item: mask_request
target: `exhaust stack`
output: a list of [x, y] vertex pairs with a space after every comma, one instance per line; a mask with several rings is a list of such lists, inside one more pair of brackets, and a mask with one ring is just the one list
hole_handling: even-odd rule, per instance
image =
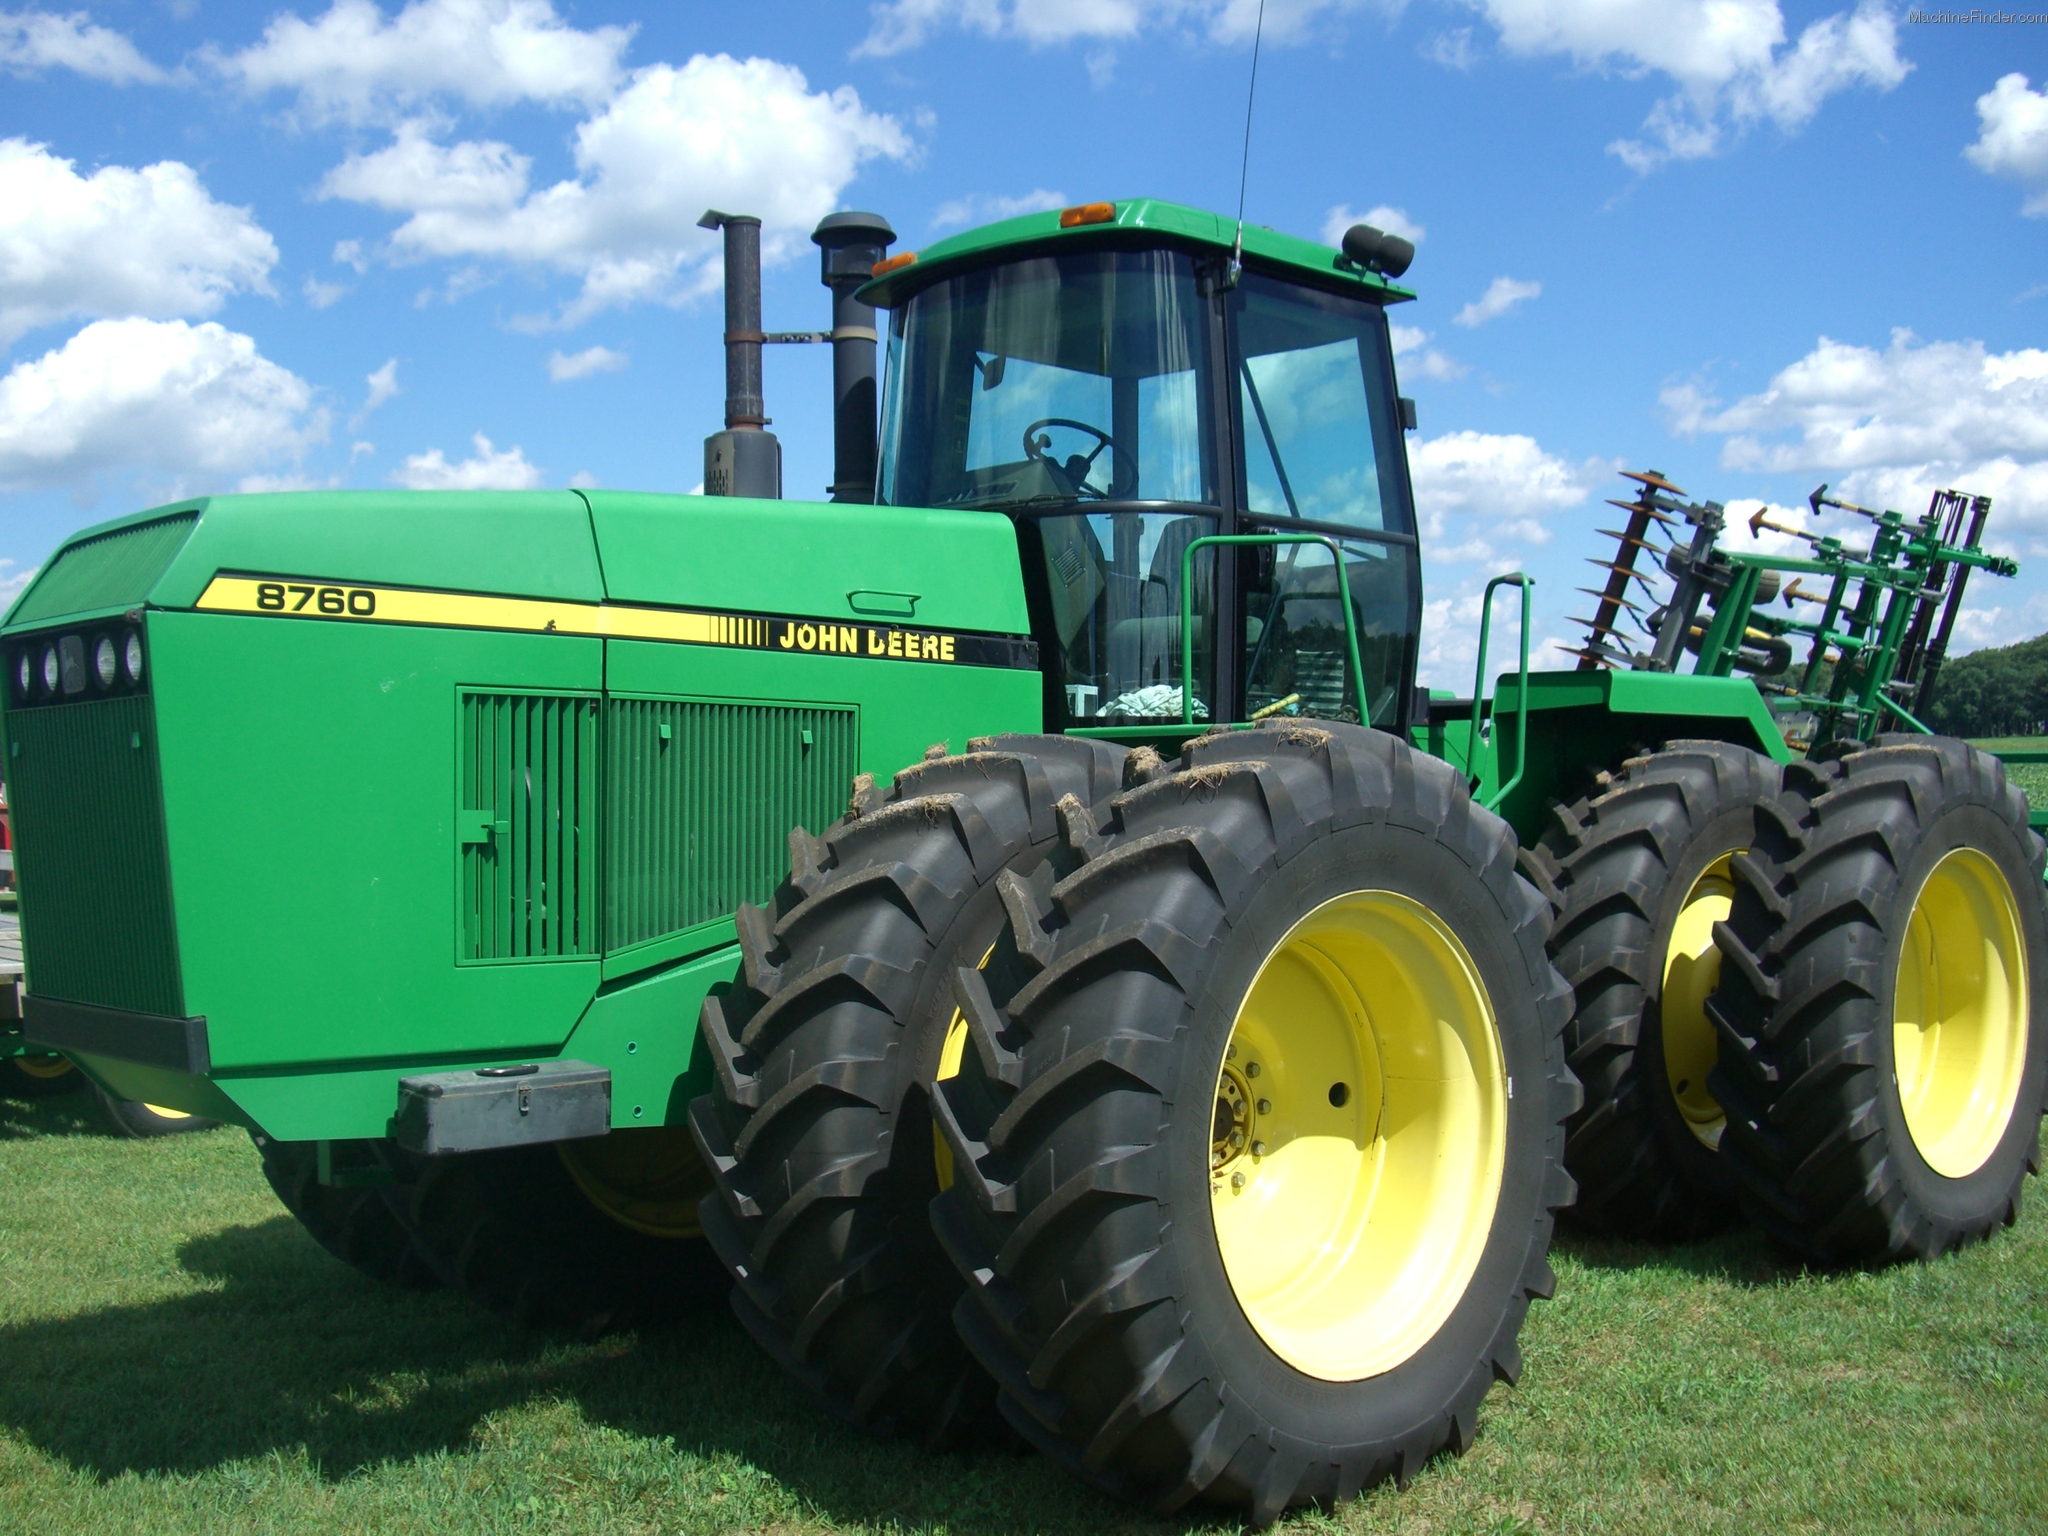
[[876, 310], [853, 297], [897, 237], [888, 221], [876, 213], [845, 211], [826, 216], [811, 237], [821, 248], [821, 280], [833, 293], [834, 475], [830, 491], [833, 502], [868, 504], [874, 502], [878, 427]]
[[762, 391], [762, 345], [765, 339], [761, 327], [760, 218], [708, 210], [698, 222], [701, 228], [722, 230], [724, 247], [726, 382], [725, 429], [705, 440], [704, 493], [774, 500], [781, 497], [781, 458], [779, 441], [768, 430]]

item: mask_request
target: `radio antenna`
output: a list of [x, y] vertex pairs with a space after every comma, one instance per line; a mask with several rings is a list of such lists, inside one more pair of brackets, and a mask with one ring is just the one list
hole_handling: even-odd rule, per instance
[[1242, 237], [1248, 170], [1249, 148], [1260, 46], [1262, 39], [1264, 0], [1259, 0], [1248, 93], [1243, 148], [1241, 160], [1240, 194], [1235, 238], [1227, 275], [1229, 286], [1235, 287], [1241, 268]]

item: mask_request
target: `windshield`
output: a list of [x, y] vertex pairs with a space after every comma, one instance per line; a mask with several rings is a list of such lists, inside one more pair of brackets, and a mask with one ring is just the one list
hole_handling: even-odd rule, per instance
[[994, 507], [1141, 500], [1215, 505], [1217, 482], [1208, 417], [1205, 303], [1196, 290], [1192, 260], [1180, 252], [1156, 250], [1042, 257], [980, 269], [934, 284], [892, 313], [877, 500], [892, 505]]

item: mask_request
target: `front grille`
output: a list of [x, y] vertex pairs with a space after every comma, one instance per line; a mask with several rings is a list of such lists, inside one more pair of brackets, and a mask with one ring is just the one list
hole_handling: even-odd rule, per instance
[[796, 824], [820, 832], [840, 815], [858, 757], [858, 711], [849, 708], [619, 698], [608, 702], [606, 949], [611, 952], [729, 914], [742, 901], [764, 903], [788, 868], [787, 834]]
[[461, 878], [463, 928], [460, 957], [470, 962], [595, 956], [600, 948], [596, 861], [599, 782], [597, 700], [590, 696], [465, 693], [461, 699]]
[[143, 693], [11, 711], [7, 718], [7, 784], [19, 879], [28, 990], [46, 997], [172, 1016], [184, 1013], [170, 896], [151, 699]]

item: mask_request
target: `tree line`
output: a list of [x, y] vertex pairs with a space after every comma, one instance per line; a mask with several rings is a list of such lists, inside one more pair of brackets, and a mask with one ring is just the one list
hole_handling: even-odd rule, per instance
[[2048, 634], [2009, 646], [1979, 650], [1943, 663], [1925, 721], [1939, 733], [1963, 737], [1986, 737], [2041, 734], [2048, 726]]

